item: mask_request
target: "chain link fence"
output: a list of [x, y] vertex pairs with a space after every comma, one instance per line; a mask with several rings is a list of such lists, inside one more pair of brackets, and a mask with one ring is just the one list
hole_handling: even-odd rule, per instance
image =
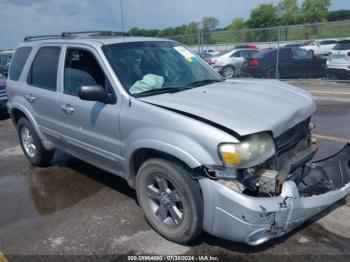
[[194, 34], [174, 36], [170, 38], [187, 45], [191, 50], [201, 54], [219, 72], [226, 77], [252, 77], [286, 79], [316, 79], [346, 81], [350, 82], [350, 20], [345, 21], [298, 25], [258, 29], [245, 29], [234, 31], [199, 32]]

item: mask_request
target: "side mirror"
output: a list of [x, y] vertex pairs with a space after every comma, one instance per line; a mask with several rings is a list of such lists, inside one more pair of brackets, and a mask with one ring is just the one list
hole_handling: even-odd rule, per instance
[[112, 103], [113, 99], [113, 97], [112, 95], [105, 92], [104, 88], [100, 85], [91, 85], [87, 86], [81, 86], [78, 93], [80, 99], [88, 101], [96, 101], [104, 103]]

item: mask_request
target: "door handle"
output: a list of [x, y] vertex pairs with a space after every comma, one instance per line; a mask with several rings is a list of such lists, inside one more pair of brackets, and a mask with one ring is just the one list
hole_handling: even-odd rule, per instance
[[30, 94], [26, 94], [25, 97], [28, 102], [33, 103], [35, 102], [36, 98], [34, 96]]
[[67, 105], [62, 105], [61, 108], [63, 111], [64, 112], [67, 114], [73, 114], [74, 110], [74, 108], [72, 108], [70, 104], [65, 104]]

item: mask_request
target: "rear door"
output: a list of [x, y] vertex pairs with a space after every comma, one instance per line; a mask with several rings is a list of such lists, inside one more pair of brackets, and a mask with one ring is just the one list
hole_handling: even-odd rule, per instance
[[325, 72], [325, 62], [326, 60], [313, 55], [311, 53], [299, 48], [294, 48], [293, 51], [293, 57], [296, 74], [296, 76], [300, 77], [304, 77], [306, 78], [324, 76]]
[[26, 101], [28, 106], [32, 108], [34, 116], [41, 131], [50, 139], [56, 142], [59, 138], [56, 132], [59, 115], [57, 113], [57, 74], [62, 48], [60, 45], [44, 45], [40, 46], [32, 62], [27, 75], [26, 84], [23, 95]]
[[[120, 148], [119, 121], [119, 115], [121, 104], [117, 97], [117, 94], [112, 85], [111, 77], [105, 73], [107, 72], [102, 60], [96, 50], [92, 47], [76, 45], [67, 45], [65, 48], [65, 54], [64, 63], [61, 68], [62, 75], [61, 88], [58, 98], [60, 123], [59, 132], [61, 133], [65, 148], [78, 157], [110, 171], [114, 173], [121, 168]], [[107, 104], [100, 102], [81, 100], [78, 96], [79, 88], [84, 85], [100, 85], [104, 87], [105, 91], [113, 95], [115, 99], [115, 104]]]
[[280, 77], [283, 78], [287, 78], [294, 77], [297, 73], [297, 68], [294, 64], [293, 57], [292, 53], [291, 48], [283, 48], [279, 50], [278, 59], [279, 63], [278, 68], [280, 72]]

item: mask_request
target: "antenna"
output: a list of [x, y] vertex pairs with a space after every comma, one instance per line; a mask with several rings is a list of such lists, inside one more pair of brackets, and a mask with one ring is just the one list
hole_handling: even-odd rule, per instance
[[[125, 33], [124, 17], [123, 2], [123, 0], [120, 0], [120, 6], [121, 18], [122, 28], [123, 36]], [[124, 36], [123, 37], [124, 40]]]

